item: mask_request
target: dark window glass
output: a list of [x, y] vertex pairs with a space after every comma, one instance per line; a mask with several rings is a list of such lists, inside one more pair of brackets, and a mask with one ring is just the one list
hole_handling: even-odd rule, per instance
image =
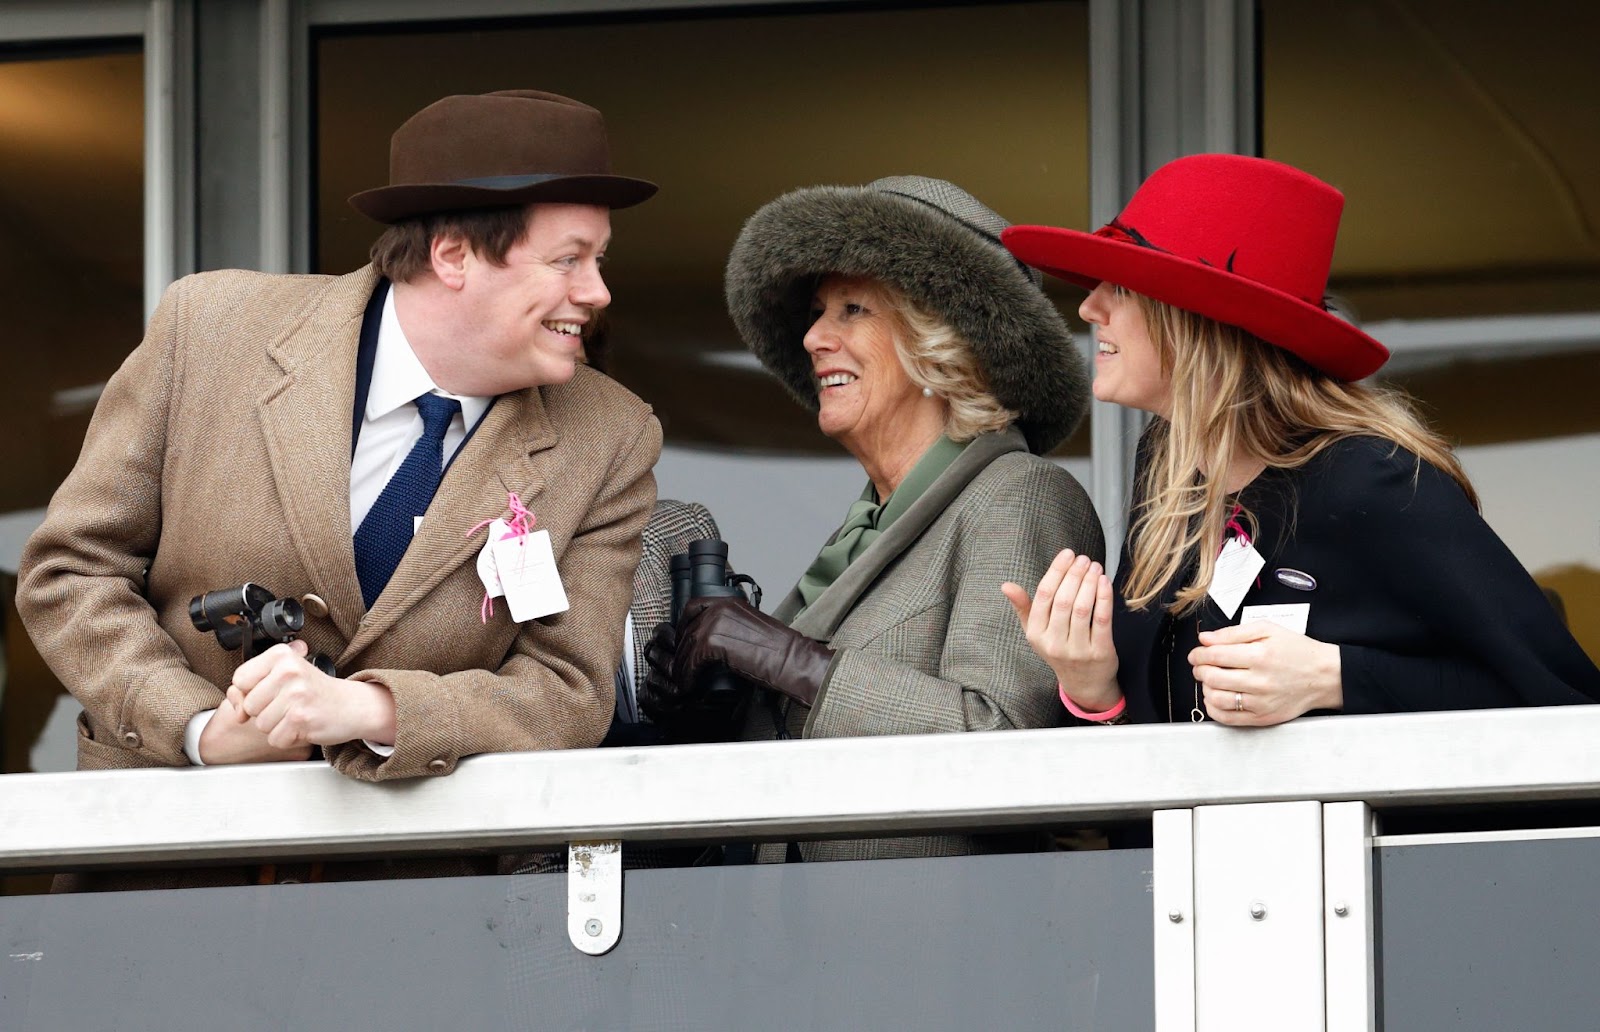
[[[780, 193], [806, 185], [863, 183], [884, 175], [917, 173], [955, 181], [1012, 221], [1087, 224], [1087, 6], [1079, 2], [1036, 2], [868, 11], [830, 10], [595, 21], [544, 20], [488, 29], [456, 28], [325, 36], [317, 44], [317, 267], [324, 272], [346, 272], [361, 265], [378, 228], [346, 206], [346, 196], [386, 181], [388, 136], [409, 114], [444, 94], [521, 87], [551, 90], [591, 103], [605, 113], [617, 170], [658, 181], [662, 191], [648, 204], [616, 214], [608, 277], [615, 298], [608, 316], [614, 373], [658, 409], [670, 443], [837, 455], [840, 450], [749, 360], [728, 320], [722, 293], [723, 265], [744, 219]], [[1087, 430], [1071, 450], [1087, 454]], [[1078, 301], [1062, 295], [1069, 314]]]
[[[139, 341], [143, 320], [143, 59], [137, 43], [65, 50], [14, 47], [0, 61], [0, 262], [0, 278], [5, 284], [5, 375], [0, 380], [0, 439], [4, 439], [5, 473], [0, 483], [0, 773], [72, 769], [75, 763], [73, 719], [78, 710], [35, 651], [17, 616], [14, 602], [18, 553], [59, 483], [74, 464], [101, 386]], [[0, 892], [43, 890], [48, 878], [0, 878]]]
[[1487, 0], [1356, 0], [1338, 5], [1298, 0], [1270, 0], [1262, 5], [1264, 155], [1303, 167], [1346, 191], [1347, 204], [1331, 287], [1396, 354], [1383, 375], [1411, 390], [1435, 424], [1460, 446], [1461, 458], [1483, 497], [1485, 516], [1542, 584], [1560, 596], [1576, 636], [1592, 657], [1600, 658], [1600, 246], [1600, 135], [1594, 131], [1600, 84], [1593, 72], [1592, 42], [1600, 28], [1600, 9], [1552, 0], [1533, 0], [1510, 7]]

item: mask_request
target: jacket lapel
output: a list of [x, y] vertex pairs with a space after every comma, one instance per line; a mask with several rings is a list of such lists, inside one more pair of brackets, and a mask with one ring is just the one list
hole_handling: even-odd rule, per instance
[[[486, 529], [468, 533], [480, 522], [508, 515], [508, 493], [515, 491], [528, 508], [538, 512], [537, 501], [550, 475], [551, 453], [560, 436], [549, 422], [538, 388], [500, 396], [485, 415], [482, 422], [450, 466], [423, 519], [422, 525], [383, 591], [352, 638], [338, 664], [342, 666], [392, 627], [426, 594], [480, 552], [486, 540]], [[345, 551], [352, 553], [347, 533]], [[350, 565], [353, 584], [353, 552]]]
[[[972, 441], [938, 479], [831, 584], [792, 624], [794, 629], [824, 643], [830, 641], [839, 626], [888, 565], [912, 546], [985, 467], [1002, 454], [1027, 450], [1024, 438], [1014, 427], [1001, 431], [982, 435]], [[802, 603], [798, 590], [792, 590], [773, 615], [787, 622]]]
[[331, 619], [346, 639], [355, 633], [364, 609], [356, 575], [349, 524], [350, 425], [355, 381], [355, 359], [363, 315], [379, 277], [370, 267], [336, 279], [293, 328], [267, 348], [284, 375], [259, 399], [257, 410], [270, 458], [271, 472], [287, 521], [287, 531], [317, 593], [328, 603]]

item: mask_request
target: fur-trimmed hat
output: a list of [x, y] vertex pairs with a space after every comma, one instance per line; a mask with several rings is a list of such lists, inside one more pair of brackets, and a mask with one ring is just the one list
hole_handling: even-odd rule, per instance
[[896, 175], [859, 187], [825, 186], [795, 190], [765, 205], [748, 220], [729, 255], [725, 283], [729, 312], [747, 346], [811, 412], [819, 408], [817, 385], [803, 339], [811, 324], [811, 301], [818, 278], [828, 274], [867, 277], [894, 285], [921, 308], [945, 321], [969, 343], [990, 391], [1001, 404], [1019, 413], [1017, 424], [1034, 452], [1042, 454], [1068, 436], [1083, 416], [1090, 396], [1085, 365], [1059, 312], [1041, 290], [1038, 277], [1005, 251], [998, 238], [1009, 223], [964, 191], [944, 180]]

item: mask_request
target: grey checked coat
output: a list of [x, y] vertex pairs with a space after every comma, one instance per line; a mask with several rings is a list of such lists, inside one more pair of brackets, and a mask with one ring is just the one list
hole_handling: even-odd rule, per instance
[[[1028, 452], [1022, 434], [1014, 429], [979, 436], [906, 512], [876, 539], [808, 609], [796, 616], [803, 602], [793, 590], [773, 614], [807, 635], [830, 645], [839, 654], [814, 708], [787, 707], [790, 735], [812, 738], [1055, 727], [1067, 721], [1050, 669], [1034, 654], [1000, 585], [1011, 580], [1031, 589], [1063, 547], [1104, 561], [1101, 523], [1081, 485], [1058, 465]], [[984, 842], [972, 836], [952, 836], [801, 843], [806, 860], [953, 855], [984, 850]], [[747, 739], [774, 738], [773, 707], [758, 699], [747, 727]], [[760, 860], [782, 860], [782, 843], [761, 846]]]
[[719, 538], [719, 530], [709, 510], [701, 503], [662, 499], [657, 501], [643, 531], [640, 561], [633, 575], [631, 613], [633, 620], [633, 673], [635, 685], [642, 685], [649, 671], [643, 654], [655, 627], [669, 619], [671, 607], [671, 585], [670, 562], [672, 556], [685, 552], [691, 541]]

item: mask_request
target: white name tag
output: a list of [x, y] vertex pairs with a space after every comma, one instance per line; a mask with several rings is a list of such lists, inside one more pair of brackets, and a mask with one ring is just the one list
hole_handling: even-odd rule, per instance
[[1240, 618], [1240, 626], [1257, 621], [1265, 621], [1273, 623], [1300, 634], [1306, 633], [1310, 607], [1309, 603], [1254, 605], [1243, 607]]
[[494, 555], [494, 545], [510, 530], [504, 519], [495, 519], [489, 524], [487, 539], [476, 561], [477, 572], [489, 598], [501, 598], [505, 593], [496, 566]]
[[1207, 592], [1227, 617], [1231, 620], [1265, 564], [1265, 560], [1252, 545], [1243, 543], [1237, 538], [1229, 538], [1216, 561], [1213, 578]]
[[540, 530], [525, 536], [506, 539], [492, 538], [494, 564], [514, 622], [522, 622], [566, 611], [570, 605], [557, 570], [548, 530]]

